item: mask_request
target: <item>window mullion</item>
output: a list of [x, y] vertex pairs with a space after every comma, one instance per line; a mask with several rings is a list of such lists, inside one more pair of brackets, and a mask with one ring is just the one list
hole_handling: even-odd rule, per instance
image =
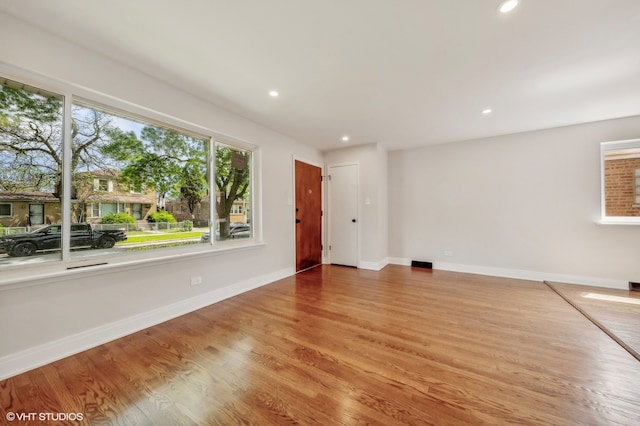
[[71, 166], [72, 154], [72, 133], [71, 129], [72, 125], [72, 96], [69, 92], [64, 95], [63, 126], [63, 142], [62, 146], [63, 164], [62, 170], [63, 176], [62, 180], [63, 184], [62, 197], [62, 238], [61, 242], [62, 254], [62, 260], [66, 261], [70, 259], [70, 243], [71, 219], [71, 192], [72, 170]]
[[208, 155], [209, 167], [209, 222], [210, 242], [215, 245], [217, 242], [215, 236], [216, 221], [217, 217], [216, 200], [216, 194], [217, 188], [215, 178], [217, 172], [215, 159], [216, 151], [216, 143], [214, 138], [209, 138], [209, 157]]

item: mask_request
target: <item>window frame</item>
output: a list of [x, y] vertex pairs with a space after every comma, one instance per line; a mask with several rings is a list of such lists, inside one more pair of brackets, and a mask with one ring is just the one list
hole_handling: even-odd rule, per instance
[[[261, 146], [173, 116], [150, 108], [70, 83], [56, 80], [0, 62], [0, 77], [33, 87], [60, 97], [62, 101], [62, 134], [63, 182], [60, 200], [62, 231], [63, 235], [60, 256], [53, 259], [46, 258], [33, 264], [38, 266], [25, 268], [24, 265], [2, 265], [3, 279], [0, 287], [29, 281], [39, 277], [65, 276], [79, 273], [78, 268], [94, 266], [81, 271], [88, 273], [95, 270], [130, 265], [164, 262], [168, 259], [190, 256], [207, 256], [218, 253], [249, 249], [266, 245], [262, 239], [261, 176]], [[70, 244], [71, 232], [71, 168], [67, 166], [71, 161], [71, 119], [72, 107], [77, 104], [127, 117], [142, 123], [175, 130], [190, 136], [208, 139], [208, 168], [209, 190], [206, 195], [210, 201], [209, 230], [213, 236], [216, 221], [215, 192], [210, 189], [214, 185], [215, 169], [215, 148], [217, 142], [239, 149], [251, 152], [250, 187], [252, 226], [252, 238], [223, 241], [216, 241], [213, 237], [208, 244], [187, 245], [132, 253], [114, 254], [100, 260], [78, 257], [72, 257]]]
[[[254, 192], [258, 181], [255, 178], [256, 171], [259, 170], [258, 155], [259, 148], [248, 145], [228, 136], [224, 136], [213, 141], [213, 149], [215, 150], [218, 144], [238, 150], [247, 151], [251, 153], [249, 168], [249, 183], [250, 187], [249, 198], [249, 208], [246, 215], [248, 221], [251, 227], [251, 236], [248, 240], [253, 240], [262, 241], [262, 227], [261, 216], [258, 221], [254, 216], [252, 207], [259, 198], [259, 193]], [[209, 209], [214, 212], [212, 219], [211, 226], [210, 235], [215, 235], [215, 230], [217, 226], [216, 216], [217, 212], [215, 208]], [[211, 199], [214, 203], [217, 196], [217, 188], [210, 185], [210, 195]], [[215, 179], [215, 151], [212, 155], [212, 159], [214, 167], [212, 167], [214, 173], [211, 179]], [[218, 242], [218, 244], [230, 244], [234, 241], [239, 241], [232, 239], [228, 239], [223, 241]], [[216, 180], [212, 180], [213, 186]], [[215, 238], [210, 239], [215, 241]]]
[[133, 186], [129, 185], [129, 193], [134, 194], [144, 194], [145, 192], [145, 190], [144, 185], [140, 185], [143, 186], [137, 190], [131, 187]]
[[6, 215], [1, 214], [1, 211], [0, 213], [0, 217], [13, 217], [13, 203], [11, 202], [0, 202], [0, 206], [3, 205], [8, 205], [10, 214]]
[[100, 218], [100, 203], [98, 202], [92, 202], [88, 204], [90, 204], [91, 214], [90, 218]]
[[[110, 179], [100, 178], [94, 178], [94, 191], [103, 193], [110, 192], [109, 189], [110, 185], [109, 184]], [[104, 188], [102, 184], [103, 181], [105, 183]]]
[[[126, 213], [126, 203], [116, 202], [90, 202], [92, 212], [90, 218], [94, 219], [97, 218], [101, 218], [106, 215], [103, 212], [103, 206], [108, 205], [116, 205], [116, 209], [115, 213]], [[98, 216], [95, 215], [96, 209], [97, 205]], [[108, 214], [113, 212], [107, 212]]]
[[[600, 147], [601, 184], [601, 213], [600, 224], [607, 225], [640, 225], [640, 216], [608, 216], [606, 212], [606, 162], [605, 164], [606, 158], [608, 152], [622, 150], [640, 150], [640, 139], [630, 139], [626, 140], [601, 142]], [[638, 186], [636, 186], [636, 191], [638, 190]]]

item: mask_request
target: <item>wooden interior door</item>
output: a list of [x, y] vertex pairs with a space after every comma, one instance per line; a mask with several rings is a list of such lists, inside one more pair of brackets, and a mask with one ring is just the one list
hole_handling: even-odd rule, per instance
[[295, 206], [296, 257], [296, 272], [297, 272], [322, 264], [322, 201], [321, 197], [322, 177], [322, 171], [320, 167], [295, 160], [295, 189], [296, 195]]

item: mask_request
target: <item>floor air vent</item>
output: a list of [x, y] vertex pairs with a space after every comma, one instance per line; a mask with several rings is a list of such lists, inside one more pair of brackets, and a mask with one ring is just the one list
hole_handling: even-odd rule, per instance
[[629, 282], [629, 290], [632, 291], [640, 291], [640, 282]]
[[411, 266], [414, 267], [426, 269], [432, 269], [432, 262], [416, 261], [412, 260], [411, 262]]

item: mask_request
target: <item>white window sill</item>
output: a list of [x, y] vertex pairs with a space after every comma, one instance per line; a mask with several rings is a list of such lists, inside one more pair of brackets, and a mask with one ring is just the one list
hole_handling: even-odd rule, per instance
[[600, 220], [598, 223], [602, 225], [640, 225], [640, 217], [608, 217]]
[[72, 259], [67, 262], [58, 261], [44, 262], [36, 266], [30, 264], [28, 268], [23, 268], [3, 271], [0, 283], [0, 291], [18, 288], [52, 283], [69, 279], [75, 279], [113, 273], [116, 268], [118, 272], [186, 258], [191, 259], [201, 257], [213, 256], [219, 254], [255, 249], [265, 247], [267, 243], [251, 240], [238, 242], [227, 242], [213, 246], [206, 244], [196, 247], [179, 247], [172, 249], [161, 249], [152, 252], [154, 257], [150, 257], [148, 252], [143, 255], [121, 255], [107, 256], [103, 258], [88, 258]]

